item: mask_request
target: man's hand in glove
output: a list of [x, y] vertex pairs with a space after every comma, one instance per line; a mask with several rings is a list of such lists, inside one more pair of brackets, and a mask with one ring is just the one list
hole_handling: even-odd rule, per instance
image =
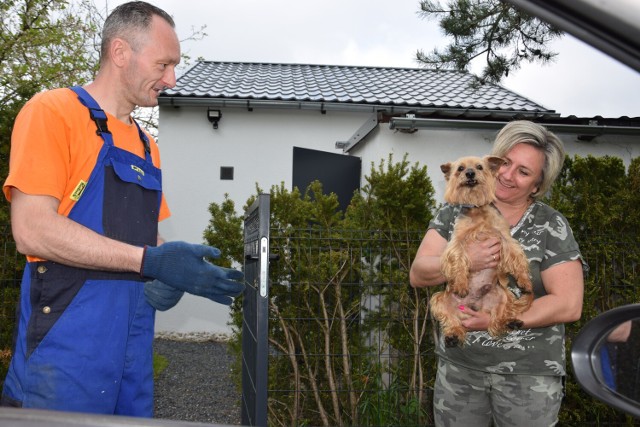
[[148, 303], [159, 311], [165, 311], [175, 306], [179, 301], [183, 295], [184, 291], [177, 289], [162, 282], [156, 279], [145, 283], [144, 289], [144, 293]]
[[141, 275], [159, 280], [165, 284], [194, 295], [202, 296], [225, 305], [231, 304], [232, 298], [241, 294], [245, 287], [244, 283], [240, 282], [244, 279], [243, 273], [237, 270], [220, 267], [206, 261], [203, 257], [217, 258], [221, 255], [219, 249], [210, 246], [180, 242], [168, 242], [156, 247], [146, 246], [144, 252], [141, 269]]

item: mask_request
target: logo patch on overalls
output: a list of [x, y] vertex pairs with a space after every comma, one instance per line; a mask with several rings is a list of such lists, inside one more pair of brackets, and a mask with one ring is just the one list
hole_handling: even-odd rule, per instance
[[140, 168], [134, 165], [131, 165], [131, 168], [139, 174], [143, 176], [145, 175], [144, 171]]
[[87, 181], [80, 180], [79, 182], [72, 193], [71, 192], [70, 198], [75, 201], [78, 201], [82, 195], [87, 185]]

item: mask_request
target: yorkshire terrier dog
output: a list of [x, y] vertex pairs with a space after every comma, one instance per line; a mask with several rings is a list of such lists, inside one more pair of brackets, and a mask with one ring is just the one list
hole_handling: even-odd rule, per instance
[[[495, 197], [496, 173], [505, 160], [496, 156], [475, 157], [469, 156], [440, 166], [447, 182], [444, 199], [450, 204], [462, 205], [462, 210], [455, 223], [452, 237], [441, 257], [442, 272], [447, 281], [446, 289], [433, 295], [430, 302], [432, 314], [440, 323], [447, 347], [464, 345], [466, 330], [461, 321], [469, 317], [458, 307], [462, 306], [491, 314], [488, 332], [495, 337], [503, 335], [510, 329], [518, 329], [523, 323], [517, 319], [517, 315], [527, 310], [533, 300], [532, 285], [529, 272], [529, 263], [520, 244], [510, 235], [508, 223], [492, 204]], [[470, 273], [471, 263], [466, 249], [468, 242], [484, 240], [495, 236], [502, 241], [497, 268]], [[510, 275], [514, 277], [520, 293], [518, 298], [508, 287]]]

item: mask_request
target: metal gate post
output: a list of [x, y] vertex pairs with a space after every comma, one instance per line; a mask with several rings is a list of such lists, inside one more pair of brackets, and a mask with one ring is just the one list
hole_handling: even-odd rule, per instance
[[247, 286], [244, 293], [243, 306], [242, 349], [242, 407], [241, 420], [243, 425], [252, 426], [267, 426], [268, 348], [268, 327], [269, 265], [270, 254], [269, 246], [270, 210], [270, 194], [260, 194], [257, 199], [246, 212], [244, 223], [244, 270]]

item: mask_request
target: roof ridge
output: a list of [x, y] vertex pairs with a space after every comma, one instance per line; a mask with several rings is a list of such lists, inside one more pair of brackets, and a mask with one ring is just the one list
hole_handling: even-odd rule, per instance
[[439, 69], [433, 69], [425, 67], [405, 67], [383, 66], [361, 65], [329, 64], [297, 63], [299, 62], [277, 62], [255, 61], [228, 61], [206, 60], [196, 60], [196, 62], [201, 63], [224, 64], [234, 64], [238, 65], [242, 64], [249, 65], [273, 65], [296, 66], [321, 67], [326, 68], [371, 69], [382, 69], [405, 70], [410, 70], [453, 73], [469, 75], [471, 74], [459, 70]]

